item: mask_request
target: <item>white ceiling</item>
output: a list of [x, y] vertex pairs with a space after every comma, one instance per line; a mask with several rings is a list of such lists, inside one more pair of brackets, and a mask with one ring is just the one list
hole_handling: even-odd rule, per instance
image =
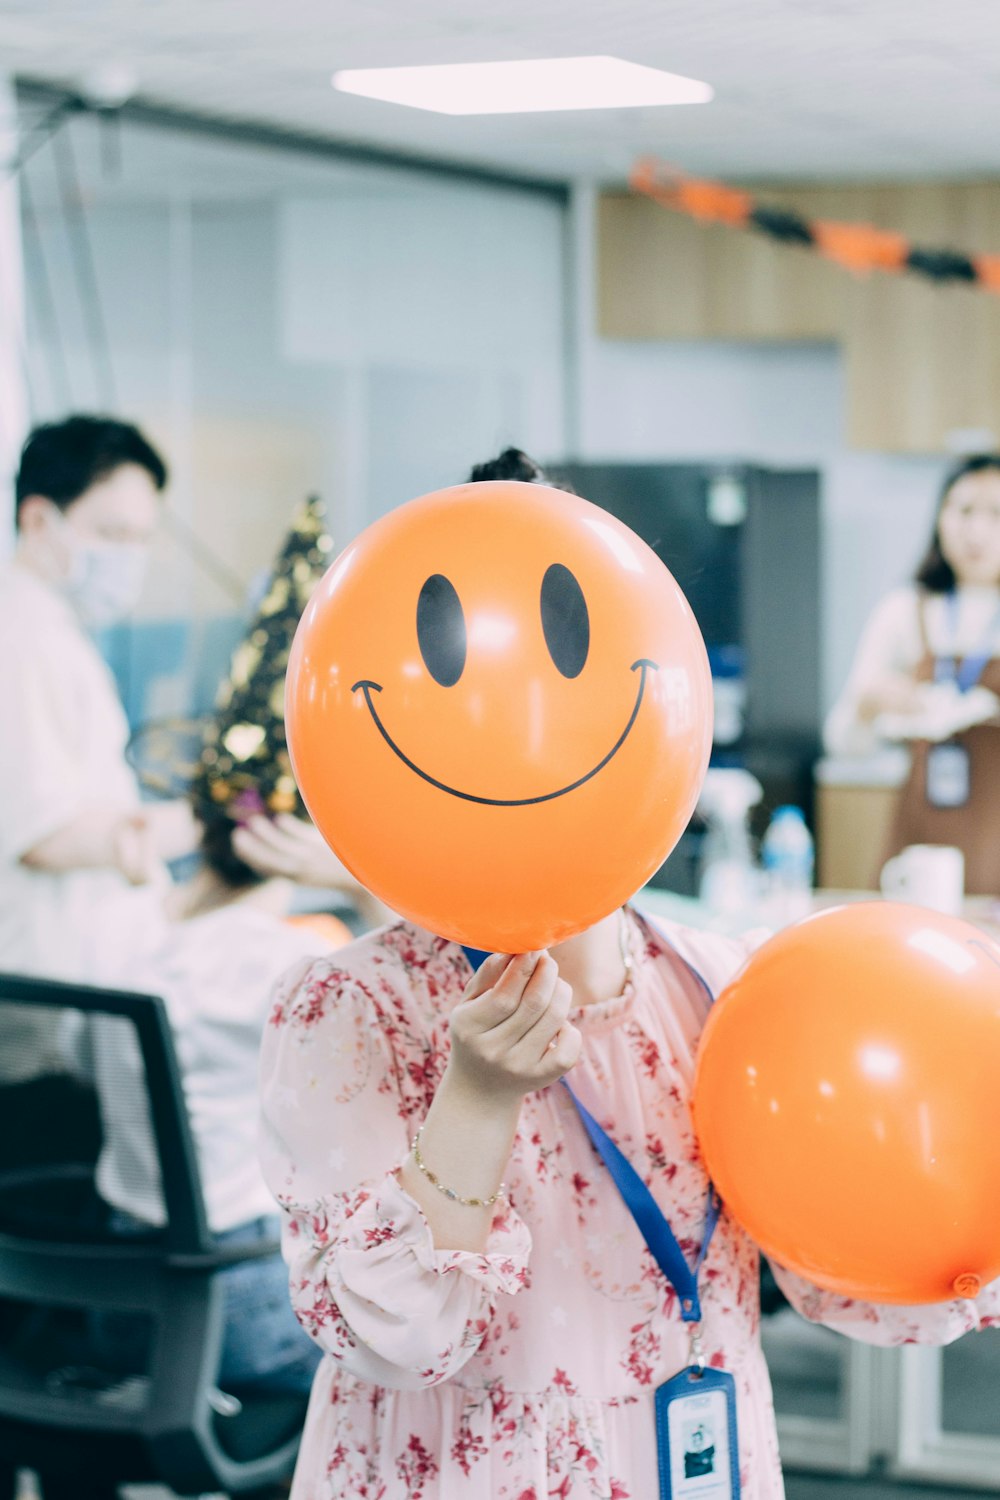
[[[261, 121], [327, 136], [538, 176], [622, 180], [637, 154], [656, 153], [695, 173], [749, 179], [1000, 176], [1000, 4], [995, 0], [503, 0], [224, 0], [0, 0], [0, 69], [75, 85], [93, 67], [117, 62], [134, 68], [141, 96], [212, 115]], [[328, 83], [333, 68], [608, 53], [708, 81], [717, 99], [707, 106], [512, 117], [451, 118], [337, 94]]]

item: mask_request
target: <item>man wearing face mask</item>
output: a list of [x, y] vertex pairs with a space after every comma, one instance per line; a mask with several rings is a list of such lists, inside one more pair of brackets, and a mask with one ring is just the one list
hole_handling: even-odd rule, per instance
[[[13, 559], [0, 569], [0, 970], [100, 984], [107, 961], [141, 922], [145, 903], [161, 900], [167, 877], [162, 861], [194, 846], [195, 829], [171, 808], [141, 806], [136, 781], [125, 759], [128, 725], [110, 673], [90, 634], [126, 616], [137, 602], [167, 474], [163, 460], [135, 427], [112, 419], [78, 415], [37, 428], [25, 443], [16, 485], [17, 542]], [[3, 1039], [0, 1081], [14, 1084], [45, 1070], [55, 1060], [41, 1055], [26, 1015], [24, 1036]]]

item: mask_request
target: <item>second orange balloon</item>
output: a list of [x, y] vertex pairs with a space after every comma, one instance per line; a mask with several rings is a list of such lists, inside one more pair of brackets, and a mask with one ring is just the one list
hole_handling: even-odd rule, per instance
[[705, 1162], [729, 1210], [768, 1255], [822, 1287], [875, 1302], [920, 1303], [971, 1295], [1000, 1274], [1000, 1131], [996, 1130], [1000, 1050], [1000, 946], [969, 924], [914, 907], [872, 901], [825, 912], [779, 934], [754, 954], [715, 1006], [702, 1041], [696, 1074], [694, 1120]]

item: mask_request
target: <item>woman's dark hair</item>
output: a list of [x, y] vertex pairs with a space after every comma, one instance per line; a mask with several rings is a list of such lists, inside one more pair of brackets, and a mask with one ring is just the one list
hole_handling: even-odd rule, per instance
[[232, 836], [238, 825], [223, 808], [211, 806], [199, 801], [194, 810], [203, 828], [200, 851], [204, 864], [227, 885], [236, 891], [261, 883], [262, 878], [237, 856], [232, 845]]
[[92, 486], [126, 464], [137, 464], [148, 473], [156, 489], [161, 492], [166, 485], [168, 473], [164, 460], [135, 426], [112, 418], [77, 414], [60, 422], [41, 425], [31, 432], [22, 451], [15, 492], [17, 513], [27, 497], [37, 495], [47, 498], [61, 510], [66, 510]]
[[484, 482], [506, 480], [541, 483], [571, 493], [575, 493], [570, 485], [551, 476], [533, 459], [522, 450], [509, 446], [494, 459], [475, 465], [470, 473], [468, 482]]
[[939, 496], [931, 538], [926, 551], [914, 575], [916, 583], [931, 593], [949, 593], [956, 587], [956, 578], [952, 568], [944, 556], [940, 541], [940, 516], [954, 486], [966, 476], [984, 473], [1000, 473], [1000, 452], [972, 456], [964, 460], [953, 468], [945, 478]]

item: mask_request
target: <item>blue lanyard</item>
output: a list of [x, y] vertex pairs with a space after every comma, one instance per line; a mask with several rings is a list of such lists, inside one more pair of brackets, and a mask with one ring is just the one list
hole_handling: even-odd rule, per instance
[[[990, 622], [984, 638], [984, 649], [967, 656], [959, 663], [955, 652], [948, 656], [935, 658], [935, 683], [954, 683], [963, 695], [978, 683], [986, 666], [994, 654], [990, 647], [1000, 623], [1000, 607]], [[957, 592], [953, 590], [943, 597], [948, 620], [948, 633], [953, 644], [956, 640], [958, 623], [959, 604]]]
[[[592, 1144], [602, 1159], [657, 1265], [678, 1296], [682, 1321], [692, 1324], [700, 1323], [702, 1315], [698, 1287], [698, 1277], [720, 1216], [721, 1202], [713, 1185], [709, 1185], [703, 1240], [693, 1269], [689, 1267], [674, 1233], [646, 1184], [612, 1139], [583, 1105], [564, 1078], [562, 1084], [575, 1107]], [[463, 950], [472, 968], [476, 971], [489, 954], [463, 945]], [[670, 945], [675, 954], [713, 1000], [712, 992], [701, 974]]]
[[563, 1086], [574, 1104], [593, 1145], [600, 1155], [660, 1270], [677, 1293], [682, 1318], [685, 1323], [699, 1323], [702, 1317], [698, 1286], [698, 1277], [720, 1215], [721, 1202], [713, 1186], [709, 1186], [703, 1241], [693, 1270], [689, 1267], [670, 1225], [643, 1180], [615, 1143], [585, 1108], [564, 1079]]

